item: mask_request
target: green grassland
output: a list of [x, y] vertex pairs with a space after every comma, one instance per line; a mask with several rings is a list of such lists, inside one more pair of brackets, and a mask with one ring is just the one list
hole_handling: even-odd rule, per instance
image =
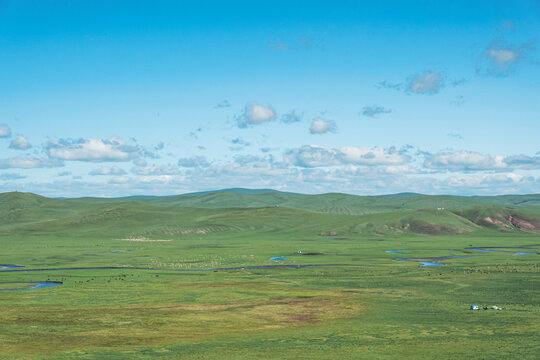
[[[537, 359], [540, 347], [540, 255], [517, 255], [507, 251], [540, 252], [540, 197], [536, 195], [492, 197], [461, 197], [408, 194], [379, 197], [361, 197], [344, 194], [309, 195], [233, 189], [226, 191], [166, 197], [51, 199], [24, 193], [0, 193], [0, 264], [22, 265], [26, 268], [0, 271], [0, 282], [61, 281], [61, 286], [29, 290], [0, 291], [0, 359], [434, 359]], [[445, 260], [443, 267], [422, 267], [416, 261], [391, 261], [396, 258], [426, 258], [443, 256], [470, 256]], [[314, 267], [226, 269], [268, 265], [327, 265]], [[505, 310], [469, 311], [471, 304], [502, 306]], [[477, 252], [470, 247], [506, 247], [503, 252]], [[78, 269], [87, 267], [126, 267], [122, 269]], [[268, 260], [277, 256], [288, 257], [282, 261]], [[401, 248], [404, 253], [387, 253]], [[14, 284], [0, 284], [1, 290]], [[46, 271], [24, 271], [33, 269], [50, 269]]]

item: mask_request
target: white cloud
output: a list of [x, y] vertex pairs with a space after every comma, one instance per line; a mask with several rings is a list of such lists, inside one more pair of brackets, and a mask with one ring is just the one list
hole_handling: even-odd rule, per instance
[[287, 124], [290, 124], [298, 122], [302, 120], [302, 115], [298, 115], [294, 110], [288, 113], [284, 114], [280, 117], [280, 122]]
[[[166, 195], [213, 189], [232, 187], [269, 188], [303, 193], [342, 192], [366, 195], [395, 193], [408, 191], [413, 192], [436, 194], [446, 193], [462, 195], [483, 194], [528, 193], [538, 192], [540, 185], [540, 179], [527, 174], [517, 173], [507, 170], [495, 172], [480, 171], [467, 173], [453, 173], [448, 176], [437, 173], [428, 174], [415, 168], [416, 163], [403, 154], [402, 150], [371, 148], [362, 150], [346, 148], [329, 148], [317, 147], [322, 155], [316, 165], [313, 158], [304, 158], [304, 166], [292, 166], [290, 162], [275, 162], [271, 156], [236, 156], [233, 161], [221, 164], [215, 163], [207, 167], [196, 167], [183, 170], [178, 174], [167, 174], [163, 171], [146, 171], [146, 175], [138, 176], [114, 176], [107, 180], [107, 184], [66, 177], [34, 182], [22, 181], [13, 182], [0, 181], [0, 191], [29, 191], [51, 196], [119, 196], [139, 194], [158, 195]], [[154, 165], [153, 169], [160, 169], [159, 165]]]
[[0, 138], [6, 138], [10, 136], [11, 134], [10, 128], [6, 125], [0, 125]]
[[75, 161], [101, 162], [110, 161], [127, 161], [132, 160], [140, 156], [139, 148], [135, 146], [127, 145], [123, 139], [116, 137], [112, 137], [108, 139], [99, 139], [61, 140], [49, 142], [47, 146], [48, 153], [50, 157], [64, 160]]
[[471, 151], [456, 151], [452, 152], [441, 152], [433, 154], [425, 154], [424, 167], [428, 169], [452, 171], [460, 171], [464, 172], [479, 171], [487, 171], [491, 170], [496, 171], [522, 169], [540, 169], [540, 156], [514, 155], [497, 155], [483, 154]]
[[172, 175], [179, 174], [180, 170], [178, 167], [169, 165], [157, 165], [152, 165], [140, 166], [132, 168], [131, 172], [137, 175], [150, 176]]
[[481, 173], [476, 174], [462, 175], [449, 177], [444, 180], [445, 185], [450, 188], [454, 188], [482, 189], [492, 190], [496, 187], [518, 185], [525, 182], [530, 182], [533, 178], [513, 173], [499, 173], [495, 174]]
[[425, 73], [413, 75], [408, 82], [407, 91], [417, 94], [421, 94], [432, 95], [438, 93], [440, 89], [444, 86], [444, 82], [443, 78], [441, 74], [429, 71], [423, 72]]
[[500, 39], [498, 39], [485, 49], [480, 59], [480, 62], [477, 69], [477, 72], [495, 76], [507, 76], [515, 71], [519, 63], [528, 58], [535, 45], [535, 39], [520, 45], [506, 44]]
[[343, 165], [351, 164], [354, 165], [375, 166], [386, 165], [401, 165], [406, 163], [410, 160], [409, 156], [398, 151], [393, 148], [388, 149], [375, 147], [371, 148], [365, 147], [356, 147], [352, 146], [336, 148], [327, 148], [315, 145], [306, 145], [299, 148], [288, 150], [284, 155], [285, 161], [296, 166], [303, 167], [319, 167]]
[[9, 146], [9, 148], [13, 149], [22, 150], [26, 150], [32, 147], [32, 146], [27, 139], [27, 138], [22, 135], [18, 135], [17, 137], [12, 140]]
[[229, 149], [232, 151], [239, 151], [245, 148], [246, 147], [250, 146], [250, 143], [247, 141], [241, 138], [236, 138], [229, 141], [234, 145], [229, 147]]
[[512, 155], [504, 157], [504, 162], [508, 168], [517, 169], [540, 169], [540, 156], [515, 155]]
[[371, 148], [348, 146], [350, 147], [341, 147], [337, 149], [342, 153], [341, 157], [343, 162], [345, 163], [361, 165], [367, 165], [371, 166], [376, 165], [398, 165], [403, 164], [409, 161], [409, 157], [406, 155], [399, 152], [393, 148], [383, 148], [375, 147]]
[[269, 106], [264, 106], [259, 104], [255, 102], [248, 102], [245, 107], [243, 113], [237, 117], [237, 124], [239, 128], [245, 128], [251, 125], [256, 125], [275, 120], [277, 115], [273, 108]]
[[189, 168], [198, 167], [208, 167], [210, 164], [204, 156], [192, 156], [194, 157], [184, 158], [180, 158], [178, 161], [178, 166], [185, 167], [191, 167]]
[[466, 171], [487, 170], [491, 170], [495, 168], [504, 168], [504, 163], [501, 157], [495, 157], [491, 155], [468, 151], [455, 151], [453, 152], [442, 152], [434, 154], [428, 154], [425, 159], [424, 166], [429, 169], [434, 169], [452, 171]]
[[15, 157], [6, 159], [0, 159], [0, 169], [16, 168], [23, 169], [46, 168], [60, 167], [64, 165], [60, 160], [56, 159], [48, 159], [29, 157], [24, 156]]
[[510, 62], [516, 62], [519, 57], [517, 52], [510, 49], [492, 48], [488, 49], [485, 56], [491, 58], [494, 63], [499, 66], [504, 65]]
[[392, 110], [385, 108], [381, 106], [373, 105], [369, 106], [364, 106], [362, 109], [362, 114], [367, 117], [375, 117], [380, 114], [385, 114], [390, 113], [393, 111]]
[[327, 120], [319, 117], [313, 119], [309, 130], [311, 134], [322, 134], [330, 132], [334, 132], [337, 130], [337, 126], [335, 122], [332, 120]]
[[126, 174], [126, 171], [121, 168], [117, 166], [113, 166], [109, 167], [107, 166], [103, 166], [101, 167], [93, 170], [88, 174], [93, 176], [108, 175], [122, 175]]

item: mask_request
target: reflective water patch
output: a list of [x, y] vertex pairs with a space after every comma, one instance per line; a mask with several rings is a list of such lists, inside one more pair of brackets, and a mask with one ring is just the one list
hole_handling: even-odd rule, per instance
[[16, 265], [8, 265], [0, 264], [0, 269], [13, 269], [24, 268], [24, 266]]
[[42, 288], [58, 286], [62, 284], [62, 282], [55, 282], [45, 281], [43, 282], [0, 282], [0, 284], [34, 284], [34, 286], [28, 287], [21, 287], [5, 288], [1, 288], [0, 291], [17, 290], [28, 290]]

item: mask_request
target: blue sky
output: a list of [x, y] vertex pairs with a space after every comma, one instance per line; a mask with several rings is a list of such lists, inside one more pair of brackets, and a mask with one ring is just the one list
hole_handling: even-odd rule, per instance
[[410, 191], [434, 194], [540, 193], [540, 57], [537, 37], [540, 33], [540, 1], [270, 1], [266, 2], [100, 1], [0, 1], [0, 191], [28, 191], [50, 196], [117, 196], [137, 194], [162, 195], [229, 187], [270, 188], [308, 193], [341, 192], [368, 195]]

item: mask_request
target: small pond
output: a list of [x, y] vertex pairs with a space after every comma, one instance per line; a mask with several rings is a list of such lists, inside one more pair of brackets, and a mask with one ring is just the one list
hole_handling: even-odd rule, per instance
[[494, 250], [494, 248], [483, 247], [481, 248], [468, 248], [465, 250], [469, 250], [483, 252], [497, 252], [508, 253], [512, 253], [515, 255], [535, 255], [538, 253], [528, 252], [522, 252], [507, 250]]
[[[48, 281], [37, 282], [33, 281], [35, 282], [0, 282], [0, 284], [9, 284], [9, 285], [13, 284], [13, 287], [9, 286], [8, 288], [0, 288], [0, 291], [21, 290], [28, 290], [42, 288], [58, 286], [62, 284], [62, 282]], [[20, 284], [26, 284], [21, 286]], [[27, 286], [29, 285], [34, 285], [32, 286]]]
[[0, 264], [0, 269], [13, 269], [24, 268], [24, 266], [16, 265], [8, 265]]
[[446, 257], [441, 257], [419, 258], [405, 258], [393, 259], [393, 261], [415, 261], [421, 263], [422, 263], [421, 267], [440, 266], [444, 266], [444, 264], [439, 262], [440, 261], [459, 258], [464, 258], [469, 257], [471, 256], [448, 256]]

